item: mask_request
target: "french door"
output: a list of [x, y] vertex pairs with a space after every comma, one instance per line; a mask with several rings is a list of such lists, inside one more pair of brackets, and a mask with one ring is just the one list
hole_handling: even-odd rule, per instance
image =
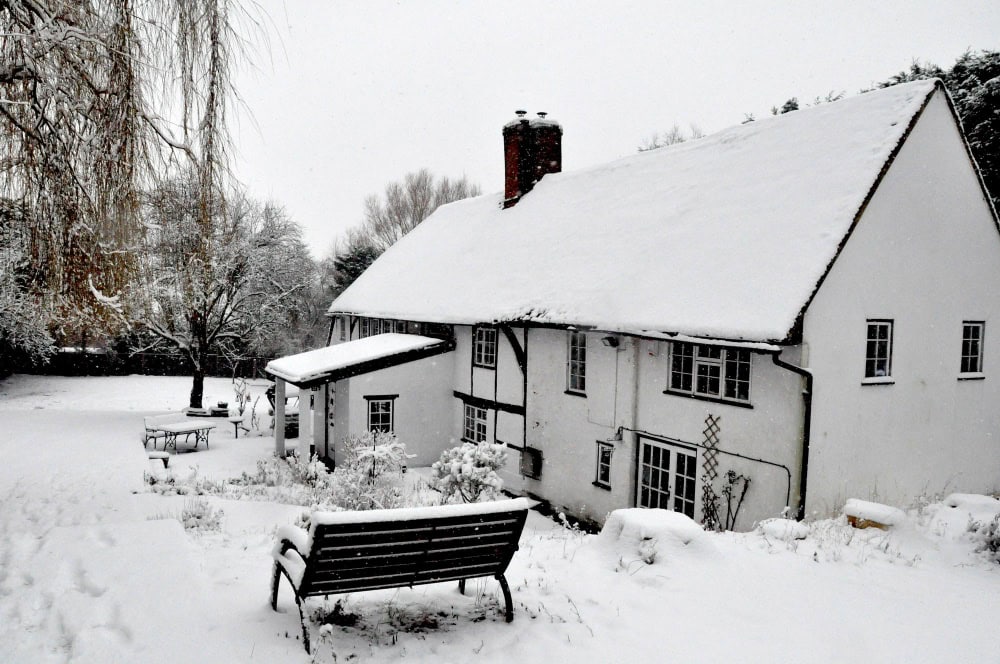
[[693, 519], [695, 514], [697, 459], [696, 450], [676, 445], [640, 438], [638, 491], [637, 500], [639, 507], [667, 509], [683, 513]]

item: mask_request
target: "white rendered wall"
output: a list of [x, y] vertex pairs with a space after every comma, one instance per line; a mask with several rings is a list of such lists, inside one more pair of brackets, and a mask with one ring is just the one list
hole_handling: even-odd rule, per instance
[[[941, 92], [936, 92], [891, 166], [804, 318], [804, 336], [810, 368], [815, 376], [812, 445], [809, 463], [807, 510], [822, 516], [841, 509], [846, 499], [854, 497], [905, 506], [919, 496], [960, 491], [983, 493], [1000, 487], [1000, 237]], [[893, 319], [892, 384], [863, 384], [866, 320], [872, 318]], [[958, 381], [963, 320], [985, 321], [984, 380]]]
[[587, 332], [586, 396], [566, 393], [568, 331], [533, 327], [528, 334], [528, 365], [529, 387], [527, 415], [527, 445], [541, 449], [544, 458], [541, 479], [524, 481], [527, 491], [578, 517], [601, 522], [612, 509], [632, 506], [629, 459], [635, 456], [628, 437], [616, 446], [612, 461], [611, 490], [595, 486], [598, 440], [604, 441], [613, 437], [618, 426], [631, 424], [631, 396], [634, 392], [634, 340], [623, 337], [618, 348], [603, 346], [600, 340], [605, 334]]
[[[528, 444], [543, 449], [544, 461], [542, 479], [526, 481], [528, 491], [577, 516], [602, 523], [610, 510], [636, 505], [638, 437], [626, 429], [620, 441], [613, 441], [610, 490], [595, 485], [598, 441], [612, 440], [618, 426], [701, 445], [707, 414], [721, 418], [721, 449], [787, 466], [792, 478], [781, 468], [719, 454], [720, 478], [729, 468], [752, 479], [736, 528], [746, 530], [759, 520], [781, 514], [789, 494], [793, 507], [797, 496], [803, 408], [801, 377], [775, 366], [768, 354], [754, 354], [752, 362], [751, 408], [663, 393], [667, 383], [668, 343], [621, 337], [618, 349], [602, 345], [603, 333], [587, 333], [587, 396], [565, 394], [567, 331], [532, 329], [529, 336], [529, 364]], [[696, 490], [696, 519], [701, 519], [701, 482]], [[794, 348], [782, 356], [793, 363], [799, 358]], [[703, 451], [698, 451], [699, 481], [702, 473]], [[721, 491], [721, 479], [714, 486]]]
[[[721, 453], [717, 455], [718, 477], [713, 486], [717, 494], [721, 495], [722, 481], [728, 469], [750, 478], [750, 485], [735, 525], [736, 530], [748, 530], [759, 520], [779, 516], [786, 504], [786, 496], [792, 507], [797, 507], [799, 462], [801, 457], [803, 413], [803, 378], [775, 365], [769, 353], [751, 353], [750, 407], [665, 393], [669, 364], [669, 342], [641, 341], [637, 418], [635, 428], [687, 443], [704, 444], [706, 419], [710, 414], [717, 418], [720, 430], [718, 449], [784, 466], [792, 475], [781, 468]], [[702, 517], [702, 478], [705, 451], [698, 447], [698, 484], [695, 507], [697, 521]], [[798, 348], [783, 351], [781, 358], [788, 363], [798, 364]], [[634, 448], [630, 459], [633, 469], [637, 461]], [[723, 501], [721, 518], [726, 517]]]

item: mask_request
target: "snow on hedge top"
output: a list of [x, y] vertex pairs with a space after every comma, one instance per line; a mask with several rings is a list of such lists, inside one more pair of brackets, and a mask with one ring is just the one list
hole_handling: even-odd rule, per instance
[[305, 383], [319, 378], [334, 371], [364, 362], [424, 348], [443, 343], [440, 339], [408, 334], [386, 333], [284, 357], [273, 360], [266, 365], [265, 372], [293, 383]]
[[443, 206], [389, 250], [331, 305], [330, 312], [459, 324], [519, 320], [581, 325], [628, 332], [659, 331], [704, 337], [753, 341], [783, 341], [846, 235], [867, 194], [916, 113], [934, 89], [935, 81], [917, 81], [731, 128], [707, 137], [630, 156], [598, 167], [547, 175], [511, 209], [500, 209], [502, 194], [482, 196]]

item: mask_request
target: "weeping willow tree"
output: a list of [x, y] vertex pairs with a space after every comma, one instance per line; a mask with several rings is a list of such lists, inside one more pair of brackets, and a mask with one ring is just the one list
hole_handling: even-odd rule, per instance
[[145, 230], [140, 215], [142, 195], [164, 175], [191, 169], [197, 174], [198, 222], [204, 233], [194, 270], [211, 262], [213, 217], [222, 204], [228, 157], [227, 111], [234, 94], [229, 73], [235, 59], [242, 58], [246, 29], [256, 30], [258, 23], [230, 0], [0, 0], [0, 196], [13, 203], [25, 239], [26, 289], [46, 315], [56, 340], [92, 333], [108, 333], [127, 323], [144, 293], [138, 282]]

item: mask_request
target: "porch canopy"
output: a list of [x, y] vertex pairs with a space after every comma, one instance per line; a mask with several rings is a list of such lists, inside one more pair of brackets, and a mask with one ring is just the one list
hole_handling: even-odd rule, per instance
[[451, 351], [455, 346], [454, 341], [409, 334], [385, 333], [276, 359], [266, 364], [265, 373], [301, 388], [310, 388]]

